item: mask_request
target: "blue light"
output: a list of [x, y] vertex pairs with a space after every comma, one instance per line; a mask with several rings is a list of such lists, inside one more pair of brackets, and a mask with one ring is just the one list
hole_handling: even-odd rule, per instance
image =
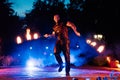
[[32, 46], [30, 46], [30, 50], [32, 50]]
[[50, 52], [50, 56], [53, 56], [52, 52], [51, 54]]
[[20, 56], [20, 54], [17, 55]]
[[79, 48], [79, 45], [76, 45], [77, 48]]
[[[31, 62], [32, 63], [36, 63], [37, 65], [34, 66], [38, 66], [48, 66], [52, 65], [57, 64], [57, 62], [55, 58], [54, 53], [55, 40], [52, 39], [52, 38], [46, 39], [48, 38], [40, 38], [36, 40], [27, 41], [19, 45], [17, 45], [17, 48], [15, 45], [16, 50], [17, 51], [13, 53], [18, 53], [13, 55], [17, 55], [18, 56], [15, 56], [19, 58], [21, 63], [19, 64], [23, 63], [21, 64], [26, 64], [26, 61], [27, 63], [29, 59], [30, 60], [30, 56], [31, 57], [33, 58], [33, 62], [30, 61]], [[77, 37], [75, 35], [71, 35], [70, 38], [71, 42], [70, 47], [70, 62], [76, 66], [80, 66], [87, 63], [89, 60], [95, 56], [96, 56], [95, 50], [86, 43], [86, 39]], [[65, 62], [64, 58], [65, 59], [63, 54], [61, 54], [64, 64]], [[35, 65], [34, 64], [29, 64], [29, 65], [33, 66]], [[37, 59], [37, 63], [36, 62]]]
[[50, 47], [47, 46], [44, 48], [48, 49]]

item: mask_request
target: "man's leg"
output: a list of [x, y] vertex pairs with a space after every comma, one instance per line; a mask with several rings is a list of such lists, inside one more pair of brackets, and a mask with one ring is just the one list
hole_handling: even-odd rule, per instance
[[59, 65], [59, 66], [58, 72], [61, 72], [63, 68], [64, 68], [62, 59], [61, 58], [60, 54], [56, 54], [55, 52], [55, 57]]
[[68, 54], [64, 54], [66, 55], [65, 58], [66, 63], [66, 67], [65, 72], [66, 70], [66, 75], [69, 76], [70, 68], [70, 55]]
[[58, 73], [59, 72], [61, 72], [63, 68], [64, 68], [62, 59], [60, 55], [61, 51], [60, 47], [58, 46], [60, 45], [56, 45], [54, 49], [54, 54], [57, 61], [59, 65]]
[[66, 68], [65, 70], [66, 72], [66, 76], [69, 76], [70, 68], [70, 53], [69, 44], [66, 44], [66, 49], [65, 47], [63, 52], [65, 57], [66, 64]]

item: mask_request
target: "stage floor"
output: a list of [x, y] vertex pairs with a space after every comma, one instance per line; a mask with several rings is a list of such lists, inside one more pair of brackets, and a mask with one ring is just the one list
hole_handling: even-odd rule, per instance
[[1, 67], [0, 70], [0, 80], [97, 80], [100, 77], [101, 79], [101, 80], [116, 80], [120, 80], [120, 68], [116, 68], [100, 67], [89, 66], [75, 67], [71, 67], [70, 76], [65, 77], [67, 76], [65, 74], [65, 70], [64, 68], [62, 72], [57, 72], [58, 67], [56, 66], [41, 67], [31, 68], [30, 69], [25, 67], [17, 66], [13, 66], [11, 67]]

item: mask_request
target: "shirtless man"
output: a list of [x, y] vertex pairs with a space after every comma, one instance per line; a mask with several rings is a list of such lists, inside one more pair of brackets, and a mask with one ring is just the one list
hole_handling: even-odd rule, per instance
[[53, 30], [53, 36], [54, 34], [57, 38], [57, 39], [54, 49], [54, 54], [57, 61], [59, 65], [59, 67], [58, 71], [61, 72], [63, 68], [64, 68], [62, 59], [60, 55], [61, 51], [62, 51], [65, 58], [65, 66], [66, 76], [67, 76], [71, 75], [69, 74], [70, 70], [70, 46], [69, 48], [70, 44], [70, 41], [68, 35], [68, 27], [72, 28], [72, 29], [78, 37], [79, 35], [80, 37], [80, 33], [76, 30], [76, 26], [72, 23], [73, 22], [67, 21], [65, 25], [60, 19], [60, 17], [57, 13], [55, 16], [54, 14], [54, 18], [55, 24], [53, 28], [54, 32]]

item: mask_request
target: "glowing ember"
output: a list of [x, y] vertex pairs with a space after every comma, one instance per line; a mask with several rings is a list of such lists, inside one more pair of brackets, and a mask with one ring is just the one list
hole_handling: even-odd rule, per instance
[[111, 58], [110, 57], [106, 57], [106, 58], [108, 62], [109, 64], [111, 60]]

